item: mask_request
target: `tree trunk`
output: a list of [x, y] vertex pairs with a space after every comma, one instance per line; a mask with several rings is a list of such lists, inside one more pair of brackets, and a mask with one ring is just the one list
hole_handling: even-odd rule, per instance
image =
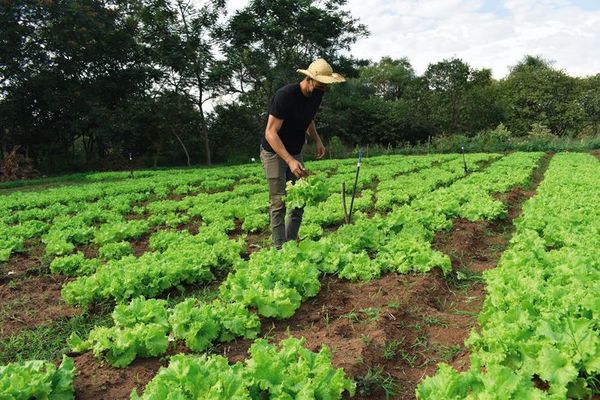
[[[197, 105], [199, 109], [201, 126], [201, 130], [203, 138], [206, 157], [206, 164], [211, 167], [211, 158], [209, 138], [209, 134], [204, 115], [202, 106], [203, 102], [203, 93], [204, 95], [203, 81], [197, 61], [194, 61], [194, 71], [198, 93]], [[182, 1], [178, 0], [177, 3], [184, 27], [186, 36], [190, 38], [190, 31], [186, 16], [186, 12], [183, 7]]]
[[155, 151], [154, 155], [153, 156], [153, 167], [155, 168], [157, 167], [158, 159], [162, 150], [162, 149], [164, 146], [164, 138], [161, 137], [157, 143], [154, 143]]
[[189, 153], [188, 152], [186, 147], [180, 137], [173, 129], [172, 131], [173, 135], [174, 135], [181, 145], [184, 151], [187, 158], [187, 165], [188, 167], [191, 166]]
[[207, 127], [202, 108], [200, 105], [201, 125], [201, 129], [204, 142], [204, 148], [206, 156], [206, 163], [209, 167], [210, 166], [212, 165], [211, 160], [211, 153], [209, 140], [209, 136], [208, 127]]
[[157, 166], [158, 159], [160, 151], [160, 149], [158, 147], [154, 149], [156, 150], [155, 151], [153, 157], [153, 167], [156, 168]]
[[93, 156], [94, 142], [94, 134], [90, 135], [89, 139], [86, 141], [86, 134], [82, 135], [82, 140], [83, 142], [86, 161], [86, 164], [90, 165], [89, 164], [92, 160]]

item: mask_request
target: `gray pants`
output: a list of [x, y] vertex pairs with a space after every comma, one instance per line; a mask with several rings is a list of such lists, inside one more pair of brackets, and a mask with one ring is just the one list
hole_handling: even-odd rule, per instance
[[[287, 221], [285, 221], [286, 207], [281, 198], [286, 195], [286, 182], [291, 180], [293, 184], [297, 179], [291, 172], [284, 160], [279, 157], [276, 153], [267, 151], [261, 147], [260, 156], [268, 183], [270, 203], [270, 224], [272, 232], [272, 239], [275, 247], [280, 248], [285, 241], [296, 240], [304, 211], [301, 207], [290, 210]], [[302, 162], [302, 154], [292, 155], [297, 160]]]

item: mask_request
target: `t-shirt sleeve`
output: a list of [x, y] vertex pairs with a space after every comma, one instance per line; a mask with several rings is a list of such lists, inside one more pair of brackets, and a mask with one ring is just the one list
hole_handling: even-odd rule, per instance
[[275, 94], [270, 105], [269, 110], [269, 114], [270, 114], [279, 119], [284, 120], [288, 119], [290, 107], [290, 103], [289, 96], [285, 96], [285, 92], [279, 89]]

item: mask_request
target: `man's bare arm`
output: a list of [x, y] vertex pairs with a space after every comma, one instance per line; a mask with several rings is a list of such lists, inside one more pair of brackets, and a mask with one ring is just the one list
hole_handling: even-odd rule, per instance
[[325, 154], [325, 148], [320, 137], [317, 132], [314, 120], [312, 120], [309, 125], [307, 131], [308, 136], [312, 138], [315, 142], [316, 143], [317, 159], [321, 159]]
[[302, 164], [289, 154], [282, 142], [278, 134], [279, 131], [283, 123], [283, 120], [275, 117], [273, 115], [269, 115], [265, 132], [266, 140], [273, 149], [286, 163], [289, 167], [292, 173], [299, 178], [308, 174]]

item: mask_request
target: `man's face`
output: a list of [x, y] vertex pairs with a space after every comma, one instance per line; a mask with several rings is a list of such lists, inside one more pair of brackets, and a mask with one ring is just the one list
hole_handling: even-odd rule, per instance
[[319, 91], [324, 93], [325, 92], [329, 90], [328, 85], [324, 84], [313, 79], [313, 80], [310, 81], [312, 82], [311, 89], [311, 94], [315, 91]]

